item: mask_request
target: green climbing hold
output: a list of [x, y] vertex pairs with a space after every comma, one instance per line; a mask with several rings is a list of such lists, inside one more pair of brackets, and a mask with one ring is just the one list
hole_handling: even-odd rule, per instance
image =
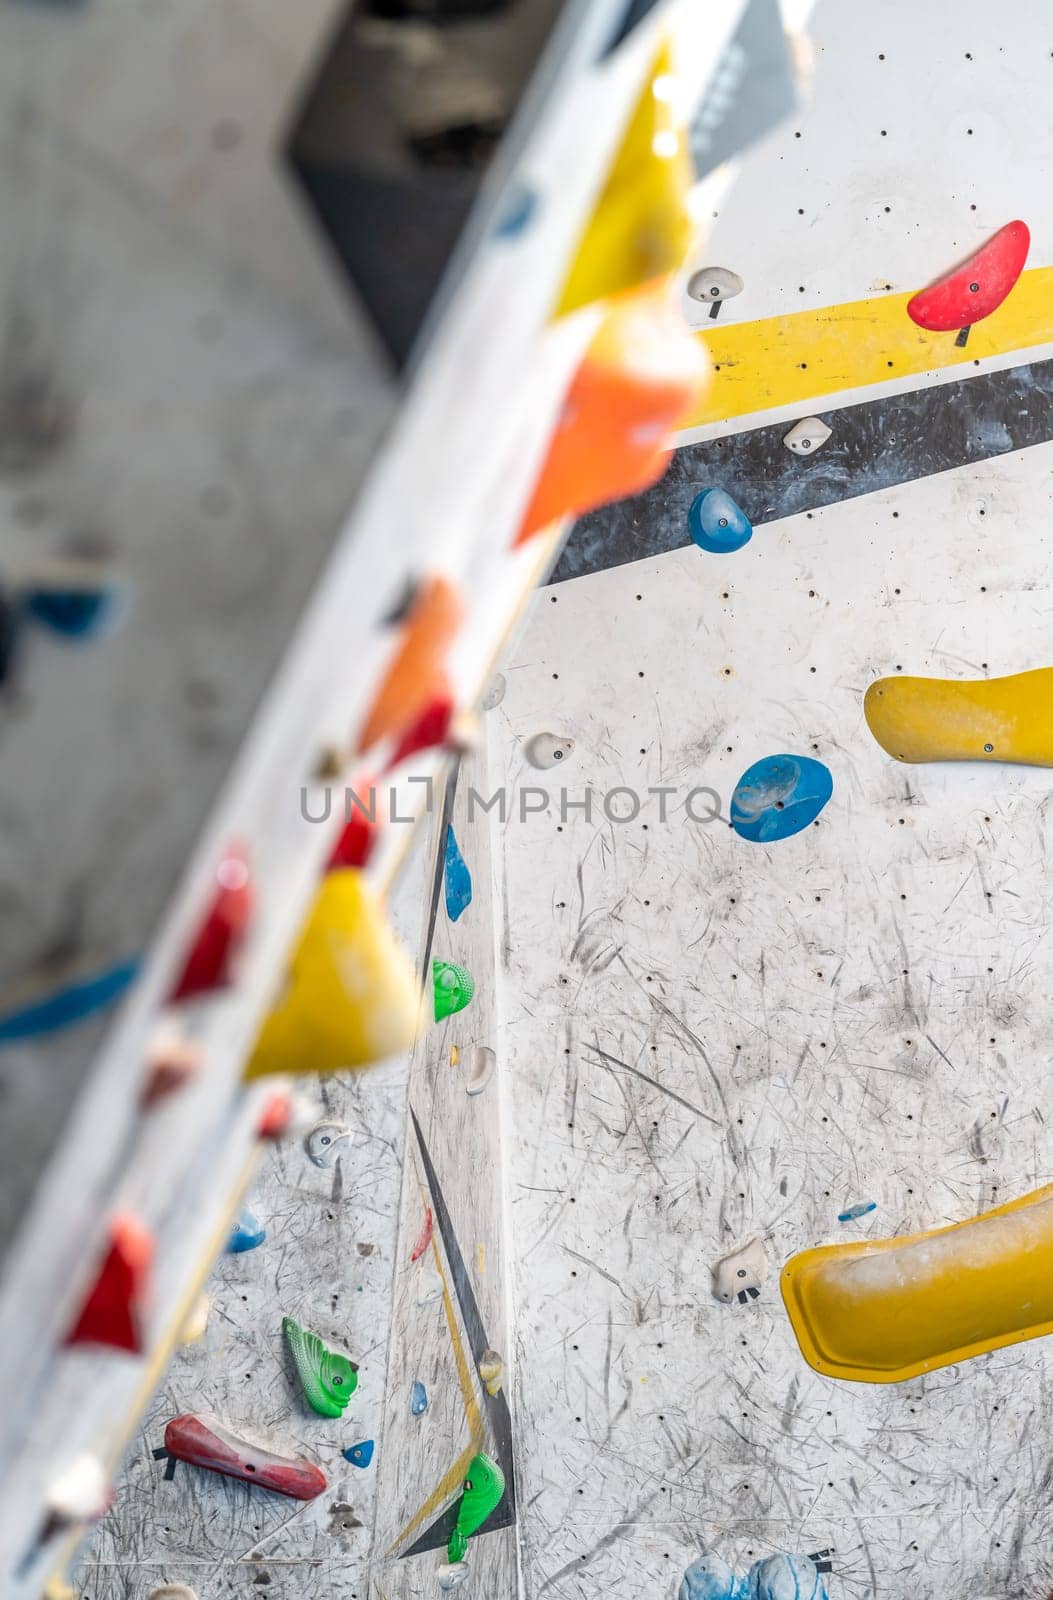
[[505, 1478], [501, 1469], [486, 1453], [478, 1453], [470, 1461], [457, 1511], [455, 1525], [447, 1546], [447, 1558], [450, 1565], [463, 1561], [468, 1547], [468, 1540], [484, 1523], [501, 1500], [505, 1487]]
[[346, 1355], [330, 1350], [316, 1334], [302, 1327], [290, 1317], [284, 1317], [282, 1325], [308, 1403], [320, 1415], [336, 1418], [342, 1415], [357, 1386], [357, 1367]]
[[475, 988], [474, 981], [467, 969], [455, 964], [433, 960], [434, 1012], [436, 1023], [464, 1009], [472, 999]]

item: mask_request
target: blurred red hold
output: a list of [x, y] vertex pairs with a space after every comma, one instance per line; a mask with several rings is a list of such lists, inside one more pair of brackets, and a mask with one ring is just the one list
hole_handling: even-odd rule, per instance
[[431, 1241], [433, 1233], [433, 1214], [431, 1208], [427, 1206], [424, 1220], [411, 1252], [410, 1259], [413, 1263], [417, 1262], [425, 1253]]
[[441, 745], [446, 741], [455, 708], [452, 697], [446, 693], [432, 699], [415, 722], [407, 729], [394, 752], [385, 770], [390, 771], [416, 753]]
[[142, 1350], [142, 1318], [155, 1245], [151, 1233], [130, 1213], [120, 1213], [111, 1220], [109, 1232], [110, 1244], [97, 1278], [67, 1339], [67, 1344], [96, 1343], [136, 1353]]
[[[380, 827], [375, 816], [377, 800], [376, 787], [371, 779], [361, 788], [356, 788], [354, 793], [366, 803], [367, 809], [362, 809], [355, 805], [327, 863], [325, 871], [329, 872], [343, 868], [365, 868], [379, 837]], [[369, 811], [375, 813], [371, 818]]]
[[140, 1108], [148, 1110], [174, 1092], [183, 1087], [199, 1072], [204, 1056], [199, 1041], [183, 1038], [174, 1031], [161, 1033], [148, 1053], [147, 1072], [140, 1098]]
[[231, 981], [233, 957], [253, 912], [255, 900], [247, 854], [240, 846], [233, 846], [227, 851], [216, 870], [216, 888], [212, 904], [193, 943], [180, 976], [174, 986], [170, 998], [173, 1003], [225, 985]]
[[293, 1106], [291, 1095], [284, 1091], [276, 1091], [268, 1099], [263, 1109], [257, 1128], [257, 1136], [261, 1139], [277, 1139], [283, 1137], [288, 1131], [292, 1120]]

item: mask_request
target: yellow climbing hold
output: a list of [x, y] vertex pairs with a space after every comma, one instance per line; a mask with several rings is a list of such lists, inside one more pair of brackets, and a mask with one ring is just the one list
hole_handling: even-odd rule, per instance
[[678, 110], [670, 47], [664, 42], [655, 59], [570, 268], [557, 309], [558, 316], [671, 273], [681, 266], [691, 241], [692, 227], [685, 200], [693, 178], [684, 122]]
[[285, 989], [263, 1026], [244, 1076], [251, 1079], [274, 1073], [329, 1073], [369, 1065], [411, 1047], [415, 1036], [420, 996], [412, 965], [393, 937], [378, 903], [358, 869], [344, 869], [327, 873], [301, 933], [292, 959]]
[[874, 1383], [898, 1382], [1014, 1343], [1053, 1333], [1053, 1184], [964, 1222], [911, 1236], [816, 1248], [793, 1257], [782, 1271], [781, 1292], [801, 1351], [809, 1365], [825, 1376]]
[[1053, 766], [1053, 668], [1042, 668], [1009, 676], [980, 680], [949, 680], [898, 676], [875, 681], [866, 692], [863, 709], [872, 735], [888, 754], [906, 763], [972, 760]]

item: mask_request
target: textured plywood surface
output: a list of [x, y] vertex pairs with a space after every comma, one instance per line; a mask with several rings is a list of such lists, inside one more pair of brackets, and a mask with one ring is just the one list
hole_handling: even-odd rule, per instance
[[[1037, 768], [896, 766], [871, 740], [861, 710], [870, 680], [900, 671], [975, 677], [1048, 664], [1048, 519], [1053, 448], [1041, 447], [760, 526], [749, 546], [725, 559], [687, 549], [562, 584], [538, 597], [527, 634], [505, 669], [509, 692], [496, 717], [508, 782], [549, 792], [551, 809], [521, 822], [514, 794], [499, 844], [508, 895], [502, 961], [514, 1128], [511, 1149], [524, 1554], [528, 1596], [669, 1595], [694, 1552], [715, 1547], [740, 1570], [770, 1550], [835, 1547], [832, 1595], [950, 1600], [968, 1592], [1042, 1600], [1050, 1586], [1048, 1502], [1049, 1341], [1017, 1346], [907, 1384], [869, 1387], [821, 1379], [802, 1362], [778, 1294], [777, 1269], [794, 1251], [824, 1241], [905, 1233], [966, 1217], [1050, 1181], [1048, 1074], [1048, 779]], [[696, 784], [716, 790], [724, 819], [736, 778], [757, 757], [783, 750], [816, 756], [834, 773], [834, 796], [815, 827], [771, 847], [744, 842], [725, 823], [685, 821], [683, 797]], [[724, 1307], [710, 1297], [710, 1264], [751, 1232], [763, 1235], [772, 1275], [755, 1305]], [[557, 781], [524, 765], [523, 740], [544, 727], [577, 742]], [[664, 825], [654, 796], [633, 822], [609, 822], [601, 810], [605, 791], [673, 785]], [[878, 1202], [869, 1218], [840, 1226], [836, 1213], [860, 1199]], [[593, 820], [572, 807], [595, 790]]]

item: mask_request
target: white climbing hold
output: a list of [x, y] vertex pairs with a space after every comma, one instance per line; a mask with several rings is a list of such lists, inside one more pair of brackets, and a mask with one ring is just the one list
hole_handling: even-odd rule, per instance
[[506, 678], [499, 672], [494, 674], [489, 686], [481, 701], [481, 710], [485, 712], [496, 708], [503, 701], [506, 691]]
[[338, 1157], [346, 1153], [351, 1143], [353, 1135], [349, 1129], [336, 1122], [327, 1121], [319, 1123], [310, 1131], [305, 1140], [305, 1146], [310, 1160], [317, 1166], [323, 1168], [333, 1168]]
[[720, 1259], [712, 1267], [713, 1293], [715, 1298], [725, 1304], [731, 1304], [737, 1299], [742, 1303], [757, 1296], [768, 1275], [768, 1266], [762, 1239], [758, 1236], [754, 1236]]
[[148, 1600], [198, 1600], [196, 1592], [186, 1585], [177, 1583], [164, 1585], [150, 1592]]
[[418, 1307], [422, 1307], [441, 1299], [443, 1290], [442, 1280], [435, 1267], [422, 1270], [419, 1280], [415, 1299]]
[[482, 1093], [492, 1080], [496, 1067], [496, 1055], [493, 1049], [483, 1046], [472, 1046], [469, 1055], [467, 1080], [465, 1086], [467, 1094], [475, 1096]]
[[188, 1346], [198, 1342], [202, 1339], [207, 1329], [212, 1307], [211, 1298], [205, 1293], [200, 1293], [193, 1303], [180, 1329], [178, 1338], [181, 1346]]
[[463, 1561], [456, 1563], [441, 1563], [437, 1566], [436, 1573], [440, 1589], [448, 1591], [458, 1587], [469, 1576], [469, 1564]]
[[691, 299], [710, 306], [710, 318], [717, 317], [723, 302], [740, 294], [744, 287], [743, 279], [731, 270], [719, 267], [703, 267], [692, 274], [687, 283], [686, 292]]
[[795, 454], [808, 455], [819, 449], [831, 435], [831, 429], [817, 417], [808, 417], [798, 422], [783, 438], [783, 444]]
[[568, 738], [562, 738], [546, 732], [537, 734], [527, 741], [524, 747], [525, 757], [531, 766], [541, 769], [548, 769], [561, 764], [573, 751], [574, 741]]

